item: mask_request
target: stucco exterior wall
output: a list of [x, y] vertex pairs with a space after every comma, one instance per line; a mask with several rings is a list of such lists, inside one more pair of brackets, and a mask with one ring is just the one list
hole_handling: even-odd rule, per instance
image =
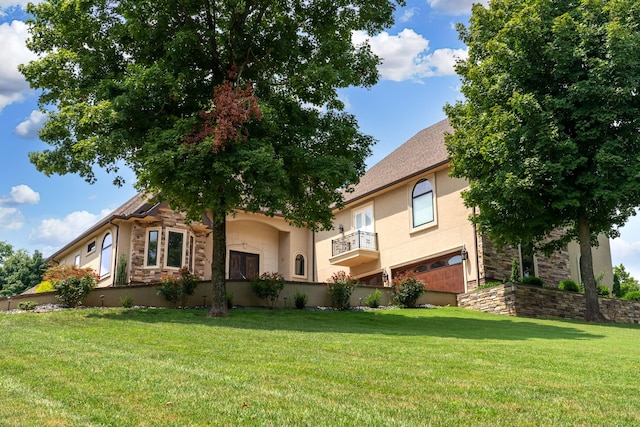
[[[336, 271], [344, 270], [357, 277], [361, 277], [381, 272], [384, 268], [390, 275], [392, 269], [418, 261], [454, 252], [460, 252], [463, 246], [469, 253], [469, 259], [464, 264], [466, 280], [476, 280], [474, 231], [468, 217], [472, 211], [464, 206], [460, 193], [466, 186], [466, 181], [449, 177], [447, 168], [418, 176], [407, 182], [377, 193], [372, 197], [357, 202], [336, 213], [333, 230], [319, 233], [317, 237], [318, 281], [325, 281]], [[331, 241], [340, 237], [339, 226], [343, 226], [345, 235], [355, 231], [352, 214], [368, 205], [372, 206], [374, 214], [374, 231], [378, 237], [379, 259], [349, 268], [338, 265], [332, 265], [329, 260], [332, 256]], [[434, 189], [435, 197], [435, 216], [433, 222], [421, 227], [412, 228], [411, 196], [414, 186], [419, 180], [424, 178], [429, 179]]]

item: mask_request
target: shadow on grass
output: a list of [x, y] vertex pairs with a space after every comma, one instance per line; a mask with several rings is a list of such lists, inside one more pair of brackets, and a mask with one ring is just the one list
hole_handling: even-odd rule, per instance
[[360, 311], [335, 312], [327, 311], [268, 310], [260, 309], [235, 309], [230, 311], [227, 318], [209, 318], [207, 310], [137, 309], [115, 311], [111, 310], [92, 310], [87, 317], [136, 322], [155, 323], [187, 324], [229, 328], [274, 331], [278, 330], [315, 333], [376, 334], [404, 336], [427, 336], [475, 340], [517, 340], [540, 339], [558, 340], [562, 339], [585, 340], [604, 338], [605, 336], [587, 332], [569, 324], [559, 326], [536, 320], [488, 315], [483, 313], [471, 312], [454, 309]]

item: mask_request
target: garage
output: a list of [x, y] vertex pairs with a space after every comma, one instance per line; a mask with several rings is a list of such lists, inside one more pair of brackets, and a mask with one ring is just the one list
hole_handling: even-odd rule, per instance
[[392, 270], [392, 277], [394, 278], [401, 274], [408, 272], [412, 272], [415, 276], [426, 284], [426, 289], [432, 291], [459, 293], [464, 293], [464, 276], [462, 258], [460, 252], [455, 252], [442, 256], [422, 261], [409, 265], [400, 267]]

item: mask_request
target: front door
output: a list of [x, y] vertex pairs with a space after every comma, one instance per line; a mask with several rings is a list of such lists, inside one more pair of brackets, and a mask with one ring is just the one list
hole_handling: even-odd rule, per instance
[[229, 280], [251, 280], [259, 274], [259, 256], [260, 255], [235, 251], [230, 251], [229, 262]]

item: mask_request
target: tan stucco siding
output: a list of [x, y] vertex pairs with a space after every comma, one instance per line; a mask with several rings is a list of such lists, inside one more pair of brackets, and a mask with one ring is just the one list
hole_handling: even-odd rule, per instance
[[[597, 278], [602, 275], [602, 284], [612, 289], [613, 283], [613, 268], [610, 252], [610, 241], [606, 236], [600, 235], [598, 239], [599, 246], [592, 249], [594, 274]], [[577, 242], [571, 242], [568, 246], [570, 259], [569, 266], [570, 264], [571, 279], [579, 283], [581, 282], [581, 277], [579, 270], [580, 249]]]

